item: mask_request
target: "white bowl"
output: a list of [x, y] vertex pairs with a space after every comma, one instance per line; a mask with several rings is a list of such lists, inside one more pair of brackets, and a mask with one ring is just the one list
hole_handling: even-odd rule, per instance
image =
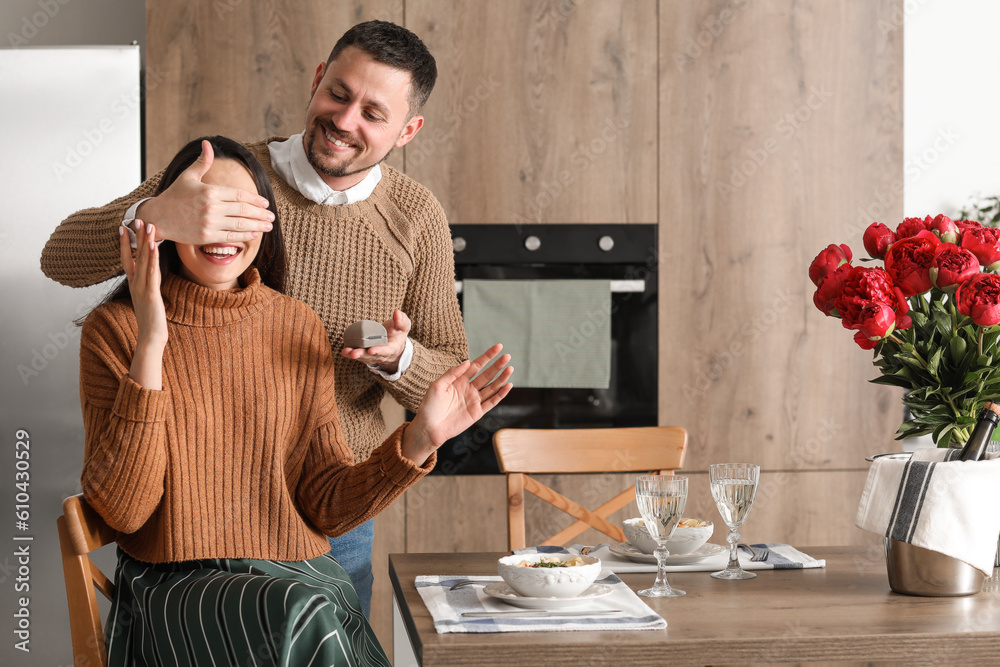
[[[714, 531], [714, 525], [710, 522], [705, 526], [693, 527], [677, 526], [672, 535], [667, 541], [666, 546], [670, 555], [684, 555], [692, 553], [706, 543]], [[649, 534], [644, 525], [642, 518], [633, 518], [622, 521], [623, 531], [627, 539], [634, 547], [647, 554], [652, 554], [657, 546], [656, 542]]]
[[519, 564], [525, 562], [536, 563], [543, 559], [570, 560], [572, 556], [561, 554], [531, 554], [506, 556], [498, 560], [498, 573], [511, 589], [524, 597], [553, 598], [570, 598], [578, 596], [591, 586], [601, 571], [601, 560], [591, 556], [580, 556], [585, 564], [581, 565], [560, 567], [533, 567]]

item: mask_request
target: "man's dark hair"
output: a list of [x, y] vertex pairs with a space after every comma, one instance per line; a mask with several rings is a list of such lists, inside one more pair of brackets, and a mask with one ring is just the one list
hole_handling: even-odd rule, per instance
[[410, 73], [412, 81], [409, 96], [409, 112], [411, 116], [419, 112], [428, 98], [436, 82], [437, 72], [435, 60], [419, 37], [407, 29], [393, 23], [379, 20], [373, 20], [358, 24], [349, 29], [336, 43], [326, 63], [327, 68], [336, 59], [345, 48], [352, 46], [359, 48], [376, 61]]

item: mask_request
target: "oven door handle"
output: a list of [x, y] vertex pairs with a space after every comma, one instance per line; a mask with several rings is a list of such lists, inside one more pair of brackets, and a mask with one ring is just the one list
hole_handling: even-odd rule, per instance
[[[645, 280], [610, 280], [610, 291], [613, 293], [641, 293], [645, 291]], [[455, 289], [456, 293], [463, 293], [463, 280], [455, 280]]]

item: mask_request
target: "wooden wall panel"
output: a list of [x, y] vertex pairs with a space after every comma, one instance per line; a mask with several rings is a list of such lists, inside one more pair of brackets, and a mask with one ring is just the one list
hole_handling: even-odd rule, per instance
[[421, 552], [505, 551], [507, 547], [506, 522], [506, 493], [505, 478], [500, 475], [478, 476], [437, 475], [426, 477], [403, 495], [406, 506], [406, 552]]
[[[853, 521], [867, 471], [764, 471], [762, 475], [757, 499], [746, 524], [745, 541], [760, 542], [781, 542], [795, 545], [864, 544], [870, 536], [854, 526]], [[634, 482], [634, 475], [609, 473], [602, 475], [564, 475], [538, 476], [543, 483], [588, 507], [594, 508]], [[707, 471], [684, 471], [678, 473], [689, 477], [689, 498], [685, 516], [709, 520], [716, 524], [712, 541], [724, 545], [727, 531], [711, 496]], [[533, 544], [572, 523], [571, 517], [526, 493], [527, 544]], [[573, 541], [580, 544], [594, 544], [610, 540], [599, 531], [589, 530]], [[617, 526], [624, 519], [639, 516], [636, 506], [633, 502], [608, 519]]]
[[406, 26], [421, 36], [434, 54], [439, 68], [439, 81], [425, 109], [426, 125], [406, 150], [406, 173], [430, 188], [441, 201], [451, 223], [597, 222], [654, 222], [656, 218], [656, 4], [654, 0], [518, 0], [479, 2], [456, 0], [406, 0]]
[[[743, 531], [747, 542], [783, 542], [799, 546], [868, 544], [873, 538], [853, 525], [857, 505], [865, 480], [867, 470], [819, 471], [763, 471], [757, 499]], [[406, 492], [406, 552], [506, 551], [507, 547], [504, 476], [430, 476]], [[538, 475], [541, 482], [592, 509], [635, 482], [633, 474], [609, 473], [598, 475]], [[689, 498], [685, 516], [708, 519], [717, 525], [712, 542], [724, 544], [727, 531], [712, 500], [706, 470], [684, 470], [679, 473], [689, 477]], [[534, 544], [574, 522], [572, 517], [526, 493], [526, 535], [528, 545]], [[610, 539], [595, 530], [588, 530], [572, 542], [582, 544], [607, 543]], [[627, 518], [640, 516], [634, 502], [608, 518], [615, 525]]]
[[[353, 24], [373, 18], [402, 23], [404, 0], [344, 0], [332, 3], [301, 0], [219, 0], [191, 3], [172, 0], [147, 0], [146, 171], [150, 175], [163, 168], [183, 144], [195, 137], [210, 134], [221, 134], [245, 141], [262, 139], [268, 136], [302, 132], [311, 83], [317, 65], [325, 61], [336, 40]], [[392, 166], [402, 167], [402, 154], [398, 152], [389, 158]]]
[[818, 251], [829, 243], [849, 243], [862, 253], [861, 234], [873, 209], [890, 221], [901, 219], [902, 199], [892, 189], [902, 176], [902, 30], [886, 31], [879, 24], [900, 2], [843, 3], [766, 1], [749, 3], [660, 3], [660, 158], [661, 296], [660, 423], [685, 425], [692, 437], [688, 466], [697, 469], [725, 460], [750, 460], [767, 469], [864, 469], [863, 455], [889, 450], [901, 416], [900, 393], [865, 382], [876, 375], [870, 354], [858, 349], [850, 333], [814, 309], [807, 267]]

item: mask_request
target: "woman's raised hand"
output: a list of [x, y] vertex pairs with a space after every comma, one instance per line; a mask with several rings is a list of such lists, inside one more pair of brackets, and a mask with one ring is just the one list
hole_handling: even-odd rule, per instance
[[144, 225], [142, 221], [136, 220], [136, 247], [134, 259], [128, 236], [122, 227], [120, 245], [122, 265], [127, 279], [138, 326], [137, 343], [129, 374], [134, 381], [147, 388], [158, 390], [162, 388], [162, 357], [168, 336], [166, 316], [160, 289], [159, 253], [155, 240], [155, 228], [151, 225]]
[[[464, 362], [448, 371], [430, 385], [413, 420], [403, 433], [402, 454], [418, 465], [422, 465], [430, 455], [448, 439], [457, 435], [469, 427], [504, 398], [513, 387], [508, 381], [513, 372], [513, 367], [503, 368], [512, 358], [507, 354], [500, 355], [502, 345], [496, 344], [474, 360]], [[493, 361], [492, 365], [480, 374], [478, 373]]]

